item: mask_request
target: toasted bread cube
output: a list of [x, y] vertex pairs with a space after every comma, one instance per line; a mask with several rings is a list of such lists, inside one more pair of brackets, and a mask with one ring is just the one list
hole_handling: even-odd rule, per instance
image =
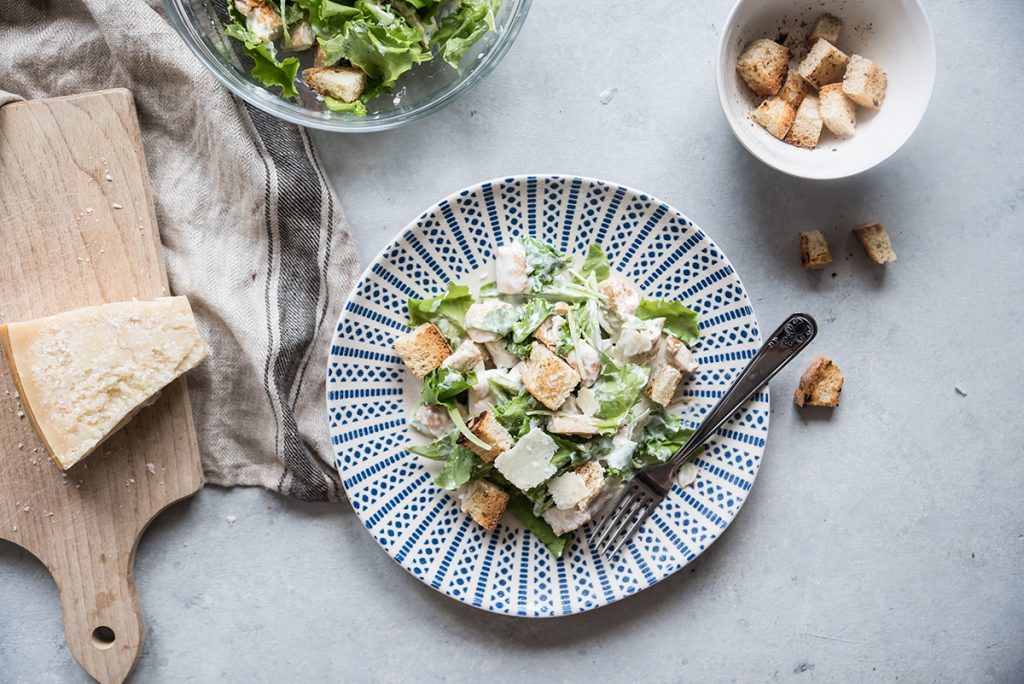
[[800, 241], [801, 261], [804, 268], [810, 270], [821, 268], [832, 263], [833, 259], [826, 239], [822, 232], [818, 230], [800, 232]]
[[498, 486], [486, 480], [479, 479], [471, 482], [462, 498], [461, 507], [462, 511], [468, 513], [474, 521], [489, 531], [493, 532], [506, 508], [510, 496]]
[[737, 62], [736, 68], [737, 72], [755, 94], [764, 97], [774, 95], [779, 92], [788, 69], [789, 51], [785, 46], [767, 39], [757, 39], [749, 44]]
[[677, 338], [671, 335], [665, 335], [666, 353], [666, 357], [668, 362], [686, 377], [693, 375], [700, 368], [696, 358], [687, 346]]
[[666, 406], [671, 403], [677, 387], [683, 376], [681, 372], [670, 365], [663, 365], [653, 371], [646, 390], [647, 396], [654, 402], [662, 406]]
[[885, 264], [897, 260], [897, 256], [892, 248], [890, 239], [882, 224], [878, 223], [869, 223], [858, 227], [853, 230], [871, 260], [877, 264]]
[[471, 433], [491, 446], [486, 449], [468, 440], [464, 435], [457, 440], [459, 444], [468, 448], [481, 458], [485, 462], [491, 462], [514, 445], [514, 441], [511, 435], [489, 411], [485, 411], [469, 422], [467, 426]]
[[361, 69], [354, 67], [332, 66], [307, 69], [303, 71], [303, 79], [308, 87], [321, 95], [335, 98], [348, 103], [354, 102], [362, 96], [367, 86], [367, 76]]
[[809, 87], [802, 77], [797, 72], [795, 69], [790, 69], [787, 73], [785, 81], [778, 94], [781, 99], [789, 104], [795, 109], [799, 107], [804, 98], [809, 93]]
[[823, 123], [831, 132], [840, 137], [851, 137], [855, 135], [856, 125], [856, 113], [854, 103], [843, 93], [841, 84], [832, 84], [822, 87], [819, 91], [819, 113]]
[[440, 366], [452, 353], [450, 346], [438, 328], [433, 323], [424, 323], [409, 333], [395, 340], [392, 347], [415, 375], [421, 379]]
[[850, 59], [842, 84], [843, 93], [856, 104], [874, 110], [879, 110], [884, 102], [887, 90], [887, 75], [883, 70], [870, 60], [859, 55], [853, 54]]
[[772, 135], [780, 140], [784, 138], [790, 129], [795, 119], [795, 111], [793, 107], [777, 96], [766, 99], [753, 113], [752, 117], [754, 121], [764, 128]]
[[819, 17], [807, 39], [807, 44], [812, 45], [819, 39], [823, 39], [833, 44], [837, 45], [842, 26], [842, 22], [839, 18], [827, 13]]
[[801, 377], [798, 388], [795, 394], [795, 402], [797, 406], [815, 406], [834, 407], [839, 404], [844, 378], [840, 369], [829, 358], [821, 356], [817, 358], [810, 364]]
[[534, 344], [529, 359], [525, 362], [522, 377], [523, 384], [533, 397], [550, 410], [555, 411], [562, 405], [581, 380], [580, 374], [545, 346], [541, 344]]
[[799, 74], [809, 83], [820, 90], [824, 85], [841, 82], [849, 62], [849, 57], [827, 40], [818, 39], [798, 67]]
[[816, 148], [823, 125], [819, 109], [819, 98], [809, 95], [804, 98], [796, 112], [793, 124], [784, 141], [799, 147], [810, 149]]

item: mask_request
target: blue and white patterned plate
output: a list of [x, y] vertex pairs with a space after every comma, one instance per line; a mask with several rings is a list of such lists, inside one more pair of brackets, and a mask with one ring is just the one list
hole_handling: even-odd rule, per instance
[[677, 298], [701, 314], [701, 339], [695, 352], [702, 368], [686, 385], [676, 409], [685, 420], [698, 422], [759, 347], [762, 338], [749, 299], [730, 262], [716, 245], [680, 212], [648, 195], [612, 183], [567, 176], [529, 176], [484, 182], [447, 197], [410, 224], [368, 267], [345, 306], [330, 349], [327, 372], [327, 408], [337, 467], [353, 508], [375, 539], [402, 567], [433, 588], [470, 605], [500, 613], [532, 617], [574, 614], [608, 604], [653, 585], [691, 562], [720, 535], [739, 511], [756, 477], [768, 430], [769, 404], [767, 388], [719, 430], [697, 463], [700, 468], [696, 483], [684, 489], [677, 486], [614, 561], [595, 556], [589, 542], [592, 526], [586, 525], [559, 561], [535, 537], [508, 515], [491, 535], [460, 511], [457, 500], [431, 482], [438, 465], [404, 450], [410, 438], [405, 419], [419, 398], [421, 384], [392, 352], [392, 340], [406, 332], [406, 304], [408, 297], [426, 298], [491, 262], [496, 247], [524, 233], [545, 240], [565, 252], [582, 255], [592, 241], [603, 245], [614, 268], [627, 276], [649, 296]]

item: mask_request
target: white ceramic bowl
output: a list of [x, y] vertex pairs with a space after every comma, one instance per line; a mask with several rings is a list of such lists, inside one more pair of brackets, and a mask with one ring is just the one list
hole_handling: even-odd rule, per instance
[[[852, 176], [875, 166], [893, 154], [909, 139], [923, 117], [931, 97], [936, 71], [935, 43], [931, 25], [919, 0], [739, 0], [730, 14], [721, 33], [717, 57], [717, 84], [721, 106], [737, 138], [752, 154], [767, 165], [791, 175], [813, 179], [831, 179]], [[750, 113], [760, 102], [735, 71], [736, 62], [747, 44], [757, 38], [783, 39], [794, 57], [803, 57], [803, 42], [819, 15], [828, 12], [844, 21], [837, 47], [848, 54], [857, 53], [875, 62], [888, 73], [888, 91], [884, 106], [877, 112], [857, 107], [857, 133], [852, 139], [838, 139], [824, 128], [817, 148], [809, 151], [778, 140], [751, 120]]]

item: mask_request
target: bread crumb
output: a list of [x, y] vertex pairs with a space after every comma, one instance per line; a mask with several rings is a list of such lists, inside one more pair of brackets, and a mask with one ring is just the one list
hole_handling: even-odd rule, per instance
[[965, 397], [967, 396], [967, 391], [957, 384], [954, 388], [957, 394], [958, 394]]
[[155, 475], [156, 473], [156, 465], [152, 463], [146, 463], [146, 468], [150, 475]]
[[124, 207], [119, 203], [115, 203], [117, 202], [111, 204], [112, 208], [116, 210], [121, 209]]
[[797, 406], [816, 406], [833, 407], [838, 406], [844, 382], [844, 377], [838, 366], [830, 359], [820, 355], [805, 370], [800, 380], [799, 386], [796, 391], [794, 400]]
[[225, 519], [228, 524], [230, 525], [234, 525], [237, 521], [237, 517], [233, 515], [228, 515]]

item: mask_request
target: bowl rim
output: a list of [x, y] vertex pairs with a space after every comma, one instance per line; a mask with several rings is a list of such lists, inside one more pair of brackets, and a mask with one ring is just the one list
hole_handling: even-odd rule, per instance
[[927, 40], [924, 49], [928, 52], [927, 96], [918, 116], [902, 138], [884, 154], [871, 159], [851, 170], [832, 171], [827, 161], [818, 169], [809, 169], [800, 164], [766, 159], [740, 132], [741, 120], [730, 115], [726, 92], [726, 77], [734, 72], [724, 64], [728, 40], [732, 38], [734, 19], [740, 8], [752, 0], [736, 0], [727, 17], [719, 38], [716, 54], [716, 84], [720, 106], [734, 136], [748, 152], [766, 166], [793, 177], [815, 180], [834, 180], [851, 177], [869, 170], [890, 158], [903, 147], [916, 131], [929, 107], [934, 91], [937, 68], [937, 60], [934, 30], [921, 0], [904, 0], [916, 9], [923, 23]]
[[[184, 0], [161, 0], [170, 22], [180, 37], [209, 73], [234, 95], [272, 116], [303, 127], [339, 133], [368, 133], [392, 129], [427, 117], [451, 104], [486, 78], [502, 60], [517, 38], [532, 5], [532, 0], [502, 0], [515, 3], [506, 29], [494, 43], [484, 59], [466, 74], [455, 80], [451, 86], [421, 107], [415, 107], [393, 118], [375, 119], [324, 118], [308, 110], [304, 110], [268, 90], [237, 76], [232, 77], [199, 37], [197, 27], [185, 18]], [[299, 111], [310, 112], [304, 116]]]
[[[341, 331], [341, 323], [348, 315], [350, 303], [354, 301], [359, 285], [372, 275], [376, 262], [408, 233], [416, 229], [419, 220], [445, 203], [453, 203], [466, 193], [499, 183], [525, 183], [531, 180], [558, 178], [602, 185], [621, 189], [667, 207], [685, 220], [709, 242], [717, 248], [726, 262], [732, 264], [728, 256], [707, 232], [680, 209], [656, 195], [642, 191], [631, 185], [581, 174], [536, 172], [503, 175], [472, 183], [432, 203], [408, 221], [369, 261], [360, 274], [341, 308], [330, 341], [325, 365], [329, 374], [333, 355], [330, 348]], [[747, 502], [764, 462], [771, 426], [771, 392], [769, 384], [765, 384], [756, 396], [748, 401], [761, 403], [765, 406], [763, 443], [757, 468], [750, 478], [750, 487], [714, 539], [695, 553], [694, 557], [668, 573], [641, 587], [635, 592], [619, 593], [611, 599], [597, 601], [593, 604], [568, 612], [502, 612], [488, 602], [477, 604], [464, 597], [454, 596], [445, 589], [432, 584], [424, 577], [416, 574], [371, 534], [376, 546], [401, 568], [428, 588], [469, 607], [508, 617], [531, 619], [554, 619], [587, 613], [630, 598], [677, 574], [707, 552], [730, 528]], [[748, 301], [755, 334], [754, 342], [758, 347], [764, 342], [764, 334], [751, 297], [738, 271], [733, 267], [733, 276]], [[353, 505], [344, 484], [345, 477], [338, 460], [337, 447], [332, 436], [332, 462], [341, 480], [349, 504], [364, 528], [370, 531], [363, 512]], [[330, 434], [331, 396], [331, 384], [327, 381], [324, 390], [325, 421]], [[570, 562], [564, 557], [560, 562]]]

